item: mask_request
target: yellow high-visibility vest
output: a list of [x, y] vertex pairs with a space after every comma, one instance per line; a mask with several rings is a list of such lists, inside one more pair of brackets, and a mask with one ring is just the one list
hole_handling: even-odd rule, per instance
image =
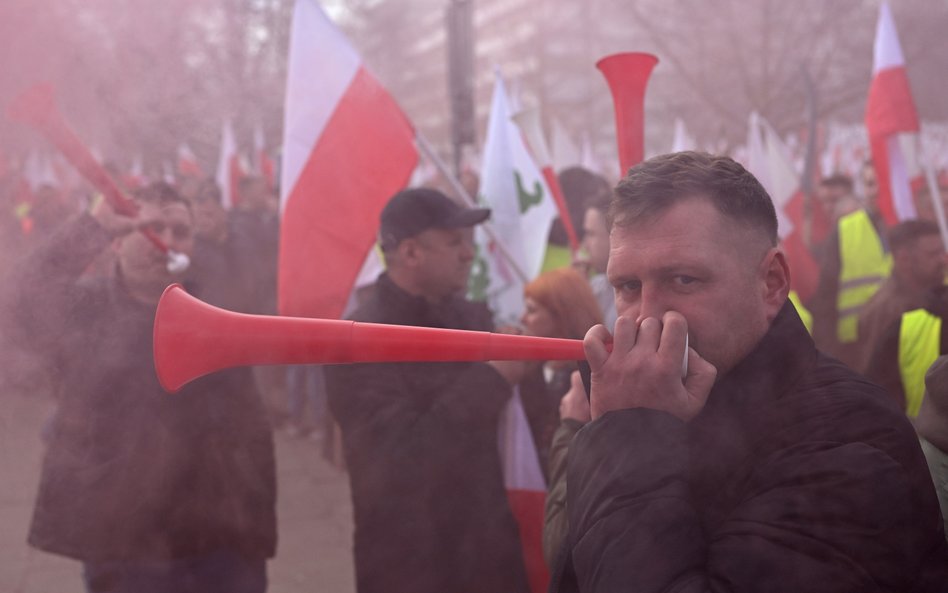
[[570, 266], [572, 261], [572, 254], [569, 247], [561, 246], [552, 244], [548, 244], [543, 263], [541, 269], [541, 273]]
[[924, 309], [916, 309], [902, 315], [899, 339], [898, 361], [903, 388], [906, 398], [906, 414], [913, 418], [917, 416], [924, 396], [925, 388], [925, 375], [940, 353], [941, 318], [933, 315]]
[[892, 265], [891, 254], [885, 252], [882, 242], [867, 213], [862, 209], [841, 218], [838, 224], [840, 266], [839, 289], [837, 299], [837, 337], [840, 343], [851, 343], [856, 341], [858, 336], [858, 314], [863, 305], [871, 298], [890, 274]]
[[800, 300], [799, 296], [796, 291], [790, 290], [788, 297], [789, 299], [794, 306], [808, 332], [812, 335], [812, 325], [813, 321], [812, 314], [804, 306]]

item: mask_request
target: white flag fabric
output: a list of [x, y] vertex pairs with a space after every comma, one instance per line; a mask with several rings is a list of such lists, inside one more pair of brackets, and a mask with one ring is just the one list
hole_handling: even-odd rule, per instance
[[[486, 298], [499, 324], [517, 324], [523, 309], [523, 286], [540, 272], [546, 250], [549, 231], [557, 212], [552, 196], [541, 171], [525, 145], [522, 134], [514, 123], [503, 80], [498, 74], [494, 90], [483, 158], [480, 191], [480, 200], [492, 210], [491, 221], [495, 239], [503, 243], [503, 250], [479, 227], [476, 232], [479, 254], [471, 285], [473, 298]], [[501, 251], [505, 251], [515, 261], [509, 262]]]
[[218, 164], [216, 172], [216, 181], [221, 190], [222, 204], [225, 209], [230, 209], [238, 202], [237, 195], [239, 179], [241, 172], [240, 160], [237, 151], [237, 145], [232, 125], [230, 120], [225, 120], [222, 126], [220, 150]]
[[684, 121], [680, 118], [676, 118], [675, 121], [674, 133], [671, 152], [676, 152], [696, 150], [696, 142], [692, 136], [687, 131]]

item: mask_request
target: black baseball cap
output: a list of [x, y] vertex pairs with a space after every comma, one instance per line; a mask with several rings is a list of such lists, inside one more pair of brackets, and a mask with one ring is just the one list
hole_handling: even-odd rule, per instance
[[394, 195], [383, 209], [380, 218], [379, 242], [383, 249], [394, 248], [403, 240], [417, 235], [426, 230], [434, 228], [447, 229], [468, 228], [484, 222], [490, 215], [490, 208], [465, 208], [459, 205], [440, 191], [429, 188], [413, 188], [401, 191]]

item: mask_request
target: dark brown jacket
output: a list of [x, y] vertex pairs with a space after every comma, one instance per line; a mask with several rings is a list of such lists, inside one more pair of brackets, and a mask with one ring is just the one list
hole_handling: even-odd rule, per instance
[[793, 307], [785, 306], [761, 342], [736, 368], [718, 380], [703, 411], [687, 424], [666, 413], [642, 408], [610, 412], [584, 427], [571, 444], [568, 475], [569, 555], [553, 591], [614, 592], [752, 592], [785, 593], [942, 592], [948, 588], [948, 553], [933, 485], [912, 426], [882, 390], [816, 350]]
[[163, 391], [156, 378], [152, 356], [154, 309], [130, 297], [119, 277], [79, 280], [82, 271], [110, 242], [109, 236], [89, 215], [83, 215], [64, 226], [39, 249], [20, 262], [7, 281], [0, 299], [2, 335], [7, 344], [27, 349], [43, 360], [49, 372], [59, 376], [62, 396], [53, 420], [28, 541], [36, 548], [86, 561], [163, 558], [193, 556], [220, 548], [231, 548], [253, 557], [272, 557], [276, 547], [275, 468], [272, 438], [265, 412], [247, 369], [222, 372], [195, 381], [173, 396]]
[[[326, 375], [330, 407], [341, 427], [351, 487], [355, 525], [354, 548], [357, 590], [361, 593], [443, 593], [526, 592], [527, 583], [517, 527], [507, 501], [498, 449], [498, 418], [512, 392], [507, 382], [486, 363], [388, 363], [327, 366]], [[375, 285], [366, 303], [351, 316], [356, 321], [458, 329], [489, 330], [492, 326], [487, 308], [455, 298], [437, 307], [404, 292], [383, 274]]]

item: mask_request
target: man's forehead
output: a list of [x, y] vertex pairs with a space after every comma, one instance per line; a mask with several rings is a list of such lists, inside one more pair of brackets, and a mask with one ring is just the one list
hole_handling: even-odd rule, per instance
[[689, 265], [708, 265], [721, 262], [721, 258], [734, 259], [763, 248], [764, 242], [759, 233], [723, 215], [707, 200], [689, 200], [675, 205], [650, 220], [613, 226], [610, 236], [610, 261], [616, 257], [629, 258], [650, 266]]

